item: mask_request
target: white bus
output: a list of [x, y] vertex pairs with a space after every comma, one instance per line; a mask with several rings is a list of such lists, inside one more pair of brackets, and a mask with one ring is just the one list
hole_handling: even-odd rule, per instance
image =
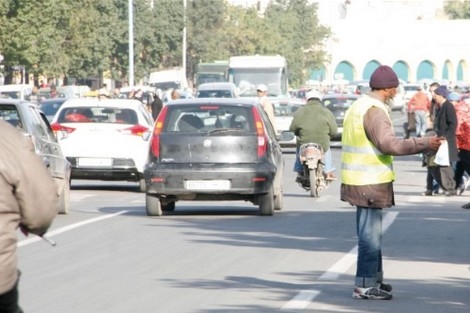
[[249, 55], [251, 56], [234, 56], [229, 58], [228, 73], [228, 81], [234, 83], [238, 88], [240, 97], [256, 97], [256, 86], [260, 84], [266, 85], [268, 89], [268, 93], [270, 97], [284, 96], [288, 95], [288, 84], [287, 63], [285, 58], [279, 55], [275, 56]]

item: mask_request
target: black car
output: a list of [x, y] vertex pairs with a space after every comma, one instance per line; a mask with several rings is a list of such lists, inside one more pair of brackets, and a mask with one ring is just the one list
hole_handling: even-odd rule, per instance
[[284, 163], [281, 148], [277, 140], [275, 131], [258, 101], [238, 98], [197, 98], [173, 101], [165, 106], [159, 115], [152, 134], [150, 151], [144, 175], [147, 186], [146, 191], [146, 211], [149, 216], [159, 216], [163, 211], [175, 211], [175, 202], [181, 200], [242, 200], [251, 202], [258, 206], [261, 215], [272, 215], [275, 210], [282, 210], [282, 177]]
[[0, 99], [0, 119], [9, 123], [30, 138], [36, 152], [42, 159], [45, 163], [50, 173], [57, 185], [59, 198], [58, 205], [58, 212], [63, 214], [68, 213], [70, 205], [70, 184], [71, 166], [62, 153], [61, 149], [57, 140], [45, 115], [36, 104], [21, 100], [7, 99], [6, 100]]
[[332, 112], [335, 117], [338, 129], [337, 136], [333, 139], [337, 140], [341, 140], [343, 129], [343, 123], [346, 111], [347, 111], [354, 101], [355, 101], [361, 96], [353, 94], [326, 94], [322, 100], [322, 104]]

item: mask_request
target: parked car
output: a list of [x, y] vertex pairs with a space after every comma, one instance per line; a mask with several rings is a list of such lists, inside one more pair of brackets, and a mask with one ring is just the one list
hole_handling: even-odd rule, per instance
[[69, 100], [66, 98], [48, 98], [50, 99], [45, 99], [39, 102], [39, 108], [43, 111], [47, 118], [49, 122], [52, 122], [53, 118], [60, 107], [66, 100]]
[[44, 113], [40, 111], [38, 106], [27, 101], [10, 99], [0, 99], [0, 119], [9, 123], [30, 138], [36, 152], [43, 160], [57, 185], [59, 198], [57, 207], [58, 213], [64, 214], [68, 213], [70, 206], [70, 184], [71, 166], [63, 154], [59, 144]]
[[[291, 124], [293, 118], [293, 114], [301, 107], [306, 104], [303, 99], [297, 98], [296, 99], [288, 98], [283, 99], [281, 98], [272, 98], [271, 101], [274, 107], [275, 124], [277, 136], [280, 136], [283, 132], [288, 131]], [[290, 140], [286, 141], [280, 140], [279, 143], [282, 147], [296, 147], [296, 138], [294, 135], [294, 138]]]
[[236, 86], [234, 83], [226, 82], [213, 82], [211, 83], [205, 83], [198, 86], [196, 93], [196, 98], [238, 98], [238, 91]]
[[343, 131], [343, 123], [346, 111], [347, 111], [354, 101], [355, 101], [361, 96], [352, 94], [329, 94], [324, 96], [322, 100], [322, 104], [327, 108], [334, 114], [336, 121], [338, 129], [337, 136], [332, 140], [341, 140], [342, 135]]
[[197, 98], [172, 101], [166, 105], [160, 113], [154, 127], [148, 159], [144, 174], [147, 185], [146, 198], [146, 211], [149, 216], [160, 216], [163, 212], [175, 210], [175, 202], [182, 200], [242, 200], [251, 202], [259, 207], [260, 215], [272, 215], [275, 210], [281, 210], [283, 197], [282, 184], [284, 162], [281, 148], [277, 140], [275, 131], [262, 107], [256, 99], [225, 98]]
[[65, 155], [72, 165], [71, 178], [110, 181], [134, 181], [139, 183], [139, 188], [141, 192], [145, 191], [145, 184], [143, 173], [149, 147], [149, 137], [153, 123], [152, 116], [142, 103], [137, 100], [84, 98], [70, 99], [61, 106], [53, 119], [52, 128], [58, 134], [60, 145]]

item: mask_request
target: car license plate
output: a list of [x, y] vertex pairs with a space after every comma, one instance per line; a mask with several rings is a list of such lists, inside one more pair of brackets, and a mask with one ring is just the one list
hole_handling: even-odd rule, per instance
[[189, 180], [184, 182], [184, 185], [185, 189], [190, 190], [228, 190], [231, 188], [231, 184], [230, 180]]
[[112, 167], [112, 159], [108, 158], [79, 158], [78, 161], [78, 166], [81, 167]]

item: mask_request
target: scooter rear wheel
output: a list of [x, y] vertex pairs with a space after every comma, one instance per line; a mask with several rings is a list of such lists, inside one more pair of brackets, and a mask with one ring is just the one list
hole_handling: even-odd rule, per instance
[[318, 197], [319, 195], [318, 191], [316, 187], [316, 183], [317, 179], [316, 174], [316, 170], [314, 169], [310, 169], [309, 172], [310, 191], [311, 198], [312, 197]]

